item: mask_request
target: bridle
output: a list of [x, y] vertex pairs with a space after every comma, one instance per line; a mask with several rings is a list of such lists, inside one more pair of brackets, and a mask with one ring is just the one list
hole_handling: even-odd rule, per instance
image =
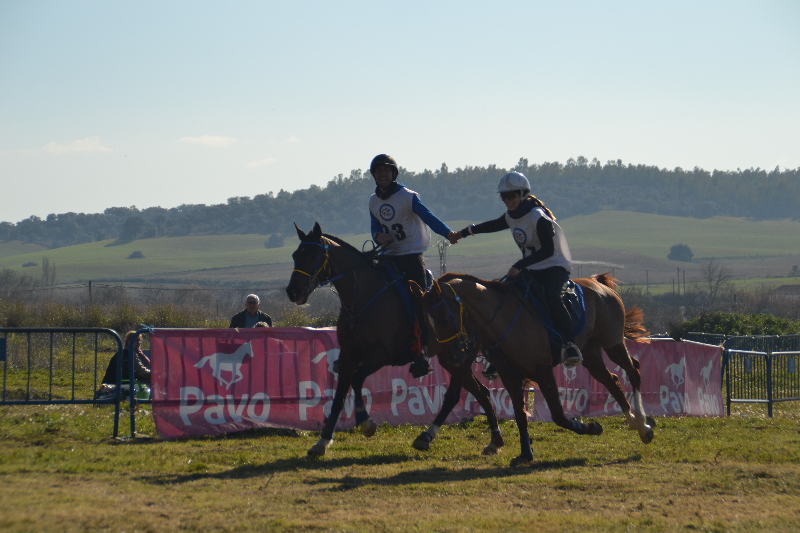
[[[308, 283], [306, 289], [306, 294], [309, 294], [318, 287], [326, 284], [332, 281], [331, 276], [331, 268], [329, 259], [328, 244], [310, 241], [308, 242], [301, 242], [299, 246], [310, 245], [319, 246], [322, 250], [317, 259], [317, 262], [313, 270], [313, 275], [299, 269], [295, 269], [292, 271], [305, 275], [309, 277]], [[320, 274], [326, 271], [327, 275], [326, 279], [320, 280]]]
[[[477, 337], [470, 337], [465, 326], [466, 320], [465, 320], [467, 312], [461, 299], [451, 285], [444, 283], [453, 292], [454, 298], [458, 305], [458, 317], [457, 319], [450, 307], [446, 302], [441, 292], [440, 284], [436, 283], [441, 300], [428, 309], [428, 314], [438, 306], [443, 304], [449, 315], [449, 322], [458, 323], [458, 331], [452, 336], [445, 339], [437, 339], [437, 343], [444, 344], [455, 340], [459, 352], [466, 356], [476, 345]], [[434, 334], [436, 332], [434, 327]]]

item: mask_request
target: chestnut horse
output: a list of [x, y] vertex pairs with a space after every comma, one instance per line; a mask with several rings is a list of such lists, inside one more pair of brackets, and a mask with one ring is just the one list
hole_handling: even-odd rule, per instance
[[[410, 350], [413, 333], [412, 325], [406, 315], [398, 289], [409, 290], [405, 280], [399, 284], [390, 282], [372, 262], [373, 254], [363, 253], [337, 237], [323, 234], [318, 222], [308, 234], [295, 227], [301, 242], [293, 254], [294, 268], [286, 291], [290, 300], [299, 305], [306, 303], [310, 294], [319, 286], [330, 283], [334, 286], [341, 301], [341, 308], [337, 323], [337, 334], [340, 351], [338, 363], [338, 381], [329, 416], [325, 420], [319, 439], [307, 453], [311, 456], [323, 456], [333, 440], [333, 435], [347, 394], [353, 389], [356, 414], [356, 424], [365, 436], [373, 436], [377, 426], [366, 411], [362, 395], [362, 385], [367, 377], [386, 365], [398, 366], [412, 363]], [[440, 425], [458, 401], [462, 386], [473, 394], [485, 412], [492, 434], [490, 443], [483, 449], [485, 454], [494, 453], [504, 444], [488, 389], [475, 378], [470, 365], [457, 365], [445, 358], [440, 358], [440, 363], [452, 376], [439, 414], [426, 435], [418, 437], [414, 444], [417, 449], [427, 449]], [[436, 355], [440, 349], [438, 343], [431, 343], [428, 355]]]
[[[521, 455], [512, 459], [511, 466], [533, 461], [523, 396], [523, 385], [527, 379], [536, 382], [546, 400], [556, 424], [579, 434], [599, 435], [603, 429], [596, 421], [585, 424], [576, 420], [568, 420], [564, 415], [552, 369], [553, 363], [548, 336], [538, 311], [518, 296], [511, 282], [483, 280], [470, 275], [448, 273], [438, 279], [423, 298], [424, 307], [432, 320], [436, 337], [445, 340], [459, 337], [473, 340], [495, 366], [512, 401], [520, 436]], [[587, 324], [575, 339], [584, 356], [583, 364], [594, 378], [607, 389], [620, 406], [631, 429], [637, 430], [643, 443], [652, 442], [654, 421], [645, 415], [640, 392], [641, 380], [638, 360], [631, 357], [624, 343], [624, 338], [638, 338], [647, 335], [641, 324], [643, 315], [640, 309], [633, 307], [626, 312], [621, 299], [614, 290], [616, 280], [607, 274], [573, 280], [583, 288]], [[625, 371], [633, 388], [633, 412], [616, 375], [610, 372], [602, 359], [601, 348], [605, 350], [609, 358]]]

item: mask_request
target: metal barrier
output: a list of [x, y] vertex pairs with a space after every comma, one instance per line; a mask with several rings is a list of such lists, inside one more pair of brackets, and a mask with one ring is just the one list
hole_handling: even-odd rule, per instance
[[800, 359], [800, 351], [784, 352], [763, 352], [729, 349], [724, 352], [723, 369], [726, 383], [727, 415], [730, 416], [731, 403], [767, 403], [768, 416], [773, 417], [773, 405], [778, 402], [800, 400], [800, 376], [798, 372], [798, 359]]
[[762, 352], [793, 351], [800, 351], [800, 335], [795, 334], [783, 335], [762, 335], [740, 336], [694, 332], [690, 332], [685, 336], [684, 340], [690, 340], [707, 344], [723, 346], [727, 349], [744, 350]]
[[[111, 405], [115, 406], [113, 436], [118, 437], [122, 389], [120, 381], [122, 374], [122, 357], [117, 358], [117, 382], [114, 395], [108, 398], [97, 398], [96, 393], [102, 374], [98, 378], [98, 371], [104, 372], [112, 355], [122, 352], [122, 341], [115, 330], [104, 328], [0, 328], [0, 364], [2, 371], [0, 406], [21, 405]], [[135, 434], [133, 386], [131, 390], [131, 436]]]

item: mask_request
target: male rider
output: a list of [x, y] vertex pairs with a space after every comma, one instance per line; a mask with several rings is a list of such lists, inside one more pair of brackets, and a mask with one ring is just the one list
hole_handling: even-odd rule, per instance
[[[395, 158], [383, 153], [373, 159], [370, 166], [370, 171], [376, 183], [375, 193], [369, 198], [369, 206], [372, 237], [380, 245], [385, 245], [384, 258], [391, 260], [407, 279], [414, 281], [424, 290], [426, 286], [425, 266], [423, 256], [424, 251], [429, 247], [431, 238], [430, 229], [444, 237], [454, 244], [461, 235], [457, 232], [453, 231], [430, 211], [420, 200], [418, 194], [396, 181], [399, 171]], [[421, 348], [410, 368], [413, 377], [420, 377], [426, 375], [432, 370], [427, 361], [427, 329], [420, 300], [412, 297], [412, 305], [420, 327], [420, 340]]]

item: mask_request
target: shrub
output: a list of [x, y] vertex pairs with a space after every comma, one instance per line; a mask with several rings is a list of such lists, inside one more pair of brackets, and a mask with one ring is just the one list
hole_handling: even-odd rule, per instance
[[755, 314], [745, 315], [722, 312], [716, 312], [702, 315], [698, 317], [670, 327], [669, 335], [676, 339], [685, 337], [688, 332], [699, 332], [739, 336], [754, 335], [775, 335], [796, 334], [800, 333], [800, 322], [763, 314]]
[[677, 244], [672, 246], [668, 255], [667, 258], [671, 260], [686, 262], [691, 262], [693, 257], [693, 253], [688, 245], [682, 244]]
[[22, 267], [34, 267], [39, 265], [38, 263], [33, 261], [30, 261], [23, 264]]
[[280, 233], [272, 233], [268, 239], [264, 244], [265, 248], [279, 248], [284, 246], [284, 236]]
[[129, 259], [136, 259], [143, 258], [145, 257], [141, 251], [134, 251], [126, 258]]

